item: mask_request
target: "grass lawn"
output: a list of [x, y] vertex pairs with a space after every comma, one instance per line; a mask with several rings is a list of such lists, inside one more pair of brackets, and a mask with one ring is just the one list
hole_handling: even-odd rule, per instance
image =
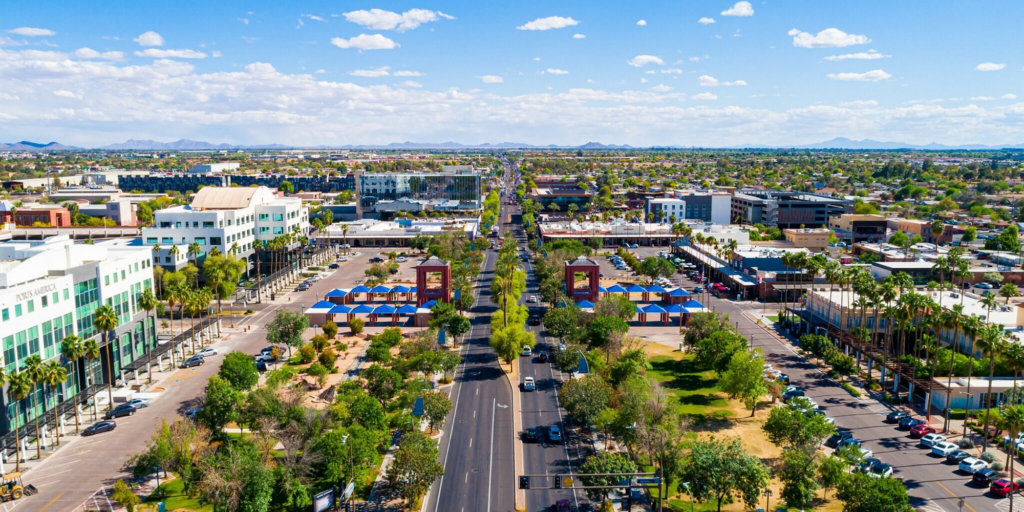
[[155, 493], [163, 496], [158, 499], [154, 497], [147, 498], [139, 508], [139, 510], [157, 510], [157, 503], [164, 502], [167, 511], [184, 510], [206, 512], [212, 512], [213, 508], [212, 505], [202, 505], [197, 498], [190, 498], [184, 492], [183, 483], [179, 478], [166, 483], [161, 483], [160, 487], [161, 493]]
[[775, 323], [779, 321], [779, 316], [777, 315], [767, 315], [765, 318], [770, 321], [770, 322]]
[[678, 402], [680, 413], [688, 415], [704, 415], [710, 417], [727, 417], [732, 415], [727, 399], [717, 388], [718, 378], [714, 371], [703, 371], [694, 366], [694, 357], [663, 346], [651, 344], [646, 347], [650, 356], [651, 369], [648, 374], [661, 384]]

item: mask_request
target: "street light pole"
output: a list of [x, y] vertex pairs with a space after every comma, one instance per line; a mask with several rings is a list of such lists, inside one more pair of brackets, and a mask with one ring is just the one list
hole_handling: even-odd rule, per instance
[[766, 498], [766, 511], [770, 510], [770, 498], [773, 494], [773, 490], [768, 489], [764, 491], [764, 495]]
[[688, 482], [682, 482], [682, 484], [690, 497], [691, 507], [691, 512], [693, 512], [693, 498], [692, 494], [690, 490], [690, 483]]

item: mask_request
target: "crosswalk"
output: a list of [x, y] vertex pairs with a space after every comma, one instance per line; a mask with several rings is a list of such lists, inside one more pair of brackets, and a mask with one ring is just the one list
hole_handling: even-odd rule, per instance
[[914, 508], [917, 512], [947, 512], [944, 508], [940, 506], [932, 500], [925, 500], [924, 504]]

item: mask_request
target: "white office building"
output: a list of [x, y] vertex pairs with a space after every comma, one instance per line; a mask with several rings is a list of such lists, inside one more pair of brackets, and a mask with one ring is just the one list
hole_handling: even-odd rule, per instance
[[651, 214], [654, 213], [653, 222], [670, 222], [673, 218], [678, 222], [686, 218], [686, 203], [684, 200], [675, 198], [656, 198], [648, 200], [646, 206], [648, 220], [651, 220]]
[[[71, 378], [54, 393], [42, 394], [42, 386], [38, 386], [35, 411], [30, 398], [22, 401], [16, 412], [2, 396], [7, 413], [0, 421], [0, 433], [9, 432], [13, 413], [19, 415], [19, 425], [52, 409], [56, 403], [62, 403], [92, 385], [102, 387], [109, 381], [105, 361], [109, 349], [115, 380], [130, 365], [155, 346], [155, 327], [152, 317], [139, 307], [138, 300], [144, 290], [153, 288], [152, 258], [150, 248], [103, 243], [94, 245], [76, 244], [64, 234], [37, 241], [0, 242], [0, 340], [2, 344], [0, 363], [8, 374], [23, 368], [25, 359], [37, 354], [45, 361], [54, 359], [62, 362], [69, 371], [78, 373], [77, 386]], [[62, 339], [73, 334], [85, 339], [95, 338], [104, 351], [99, 359], [68, 362], [61, 359], [60, 349]], [[118, 314], [118, 327], [109, 335], [110, 345], [103, 345], [102, 338], [93, 326], [94, 311], [103, 304], [112, 306]]]
[[200, 164], [193, 167], [188, 170], [188, 174], [208, 174], [221, 173], [227, 171], [239, 170], [241, 164], [236, 162], [233, 163], [230, 162], [226, 163], [222, 163]]
[[309, 229], [308, 213], [300, 199], [277, 197], [268, 187], [204, 187], [196, 195], [191, 204], [160, 210], [154, 213], [154, 227], [143, 228], [143, 243], [148, 247], [159, 246], [159, 252], [153, 255], [158, 264], [173, 270], [186, 266], [190, 258], [187, 254], [189, 245], [197, 243], [202, 251], [194, 257], [200, 259], [215, 248], [225, 254], [232, 252], [240, 257], [247, 258], [252, 255], [256, 241], [268, 242], [276, 237], [293, 232], [307, 234]]

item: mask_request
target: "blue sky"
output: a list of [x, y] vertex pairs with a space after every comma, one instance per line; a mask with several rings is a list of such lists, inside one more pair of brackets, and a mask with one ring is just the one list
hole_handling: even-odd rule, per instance
[[181, 2], [21, 2], [7, 5], [0, 26], [0, 141], [32, 140], [94, 146], [135, 138], [165, 141], [186, 138], [228, 143], [371, 144], [400, 141], [477, 143], [512, 141], [539, 144], [626, 143], [636, 145], [802, 144], [839, 136], [908, 142], [1013, 144], [1024, 143], [1024, 57], [1017, 42], [1024, 4], [1012, 1], [955, 2], [687, 1], [351, 2]]

